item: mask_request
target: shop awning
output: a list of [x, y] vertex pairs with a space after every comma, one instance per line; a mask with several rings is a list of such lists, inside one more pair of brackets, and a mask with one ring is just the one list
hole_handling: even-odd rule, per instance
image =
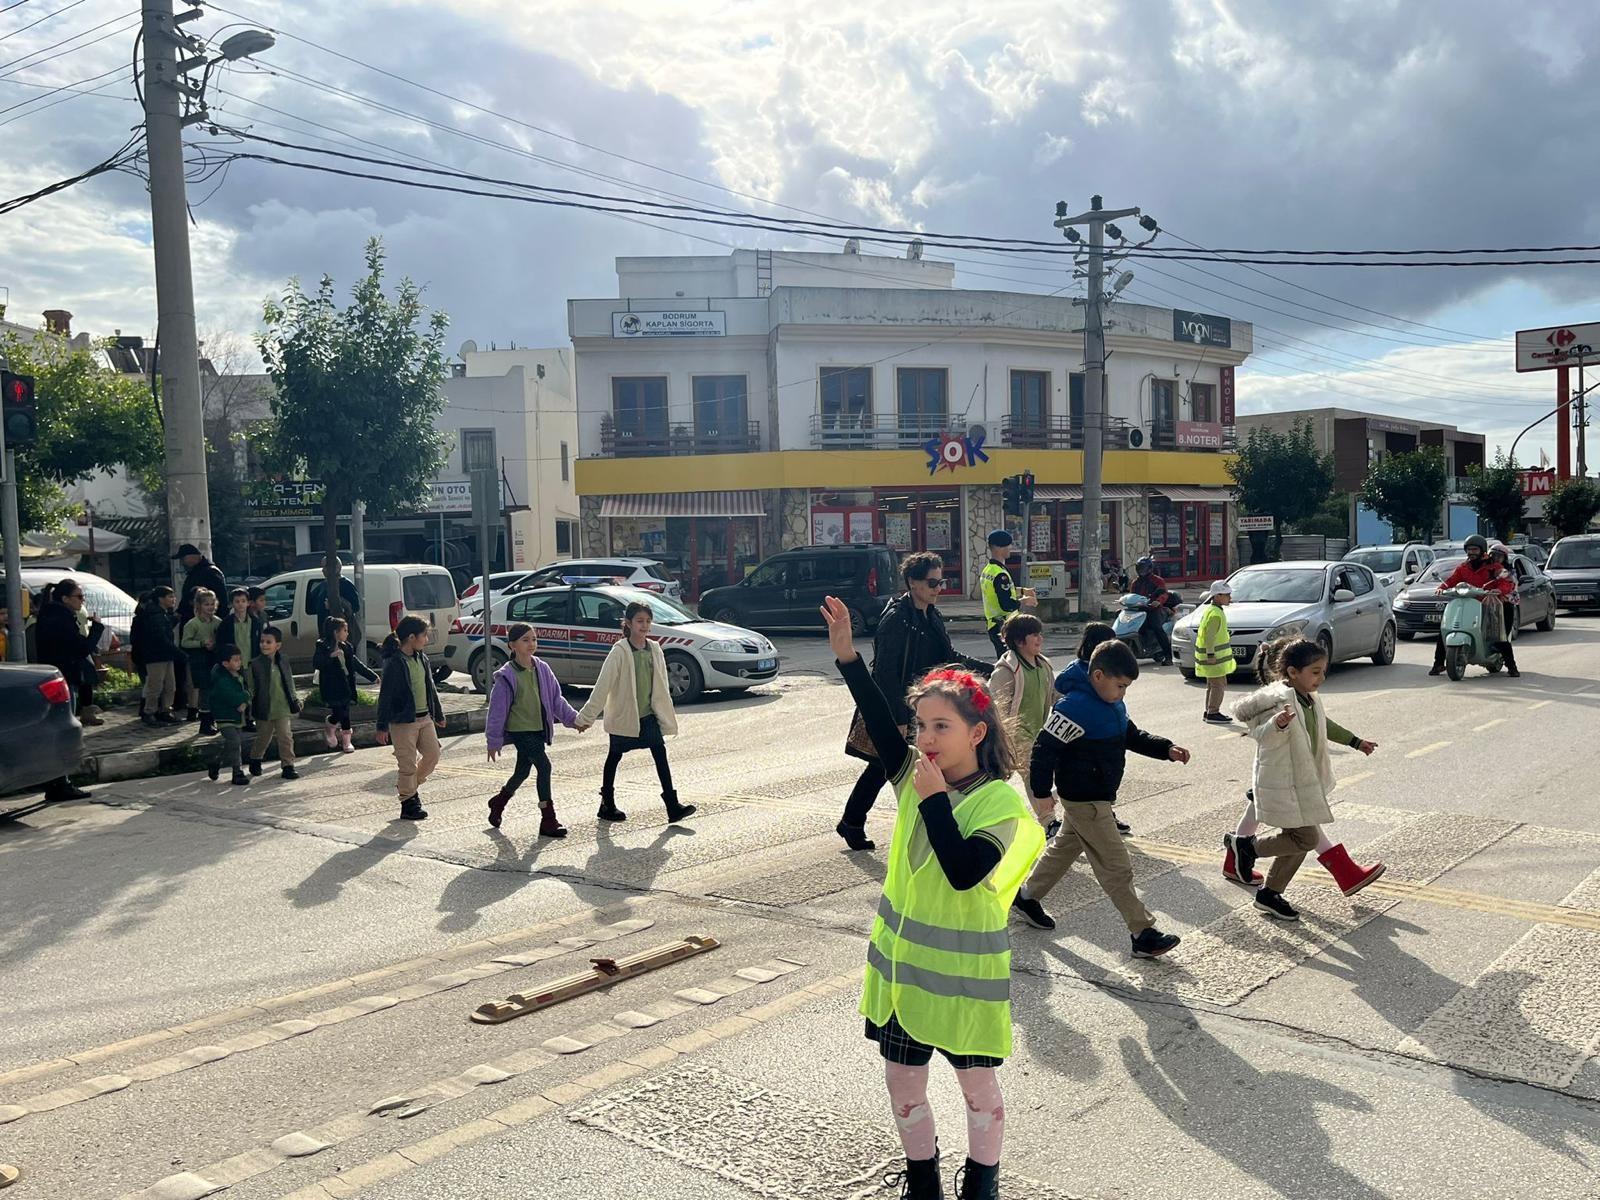
[[1231, 503], [1235, 500], [1232, 490], [1227, 488], [1180, 485], [1158, 485], [1153, 485], [1156, 491], [1175, 502]]
[[[1082, 501], [1082, 485], [1036, 485], [1034, 495], [1035, 501]], [[1143, 489], [1134, 485], [1104, 484], [1102, 488], [1102, 500], [1115, 501], [1140, 498]]]
[[759, 492], [755, 490], [713, 492], [653, 493], [610, 496], [603, 499], [600, 516], [606, 518], [671, 517], [747, 517], [765, 515]]

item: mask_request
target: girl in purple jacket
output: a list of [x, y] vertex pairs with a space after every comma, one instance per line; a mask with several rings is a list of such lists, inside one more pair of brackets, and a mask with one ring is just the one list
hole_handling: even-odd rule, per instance
[[507, 635], [512, 658], [493, 675], [487, 723], [488, 760], [494, 762], [507, 742], [517, 749], [516, 769], [503, 788], [488, 800], [490, 825], [499, 828], [506, 805], [533, 769], [537, 771], [537, 788], [541, 818], [538, 836], [561, 838], [568, 832], [558, 821], [552, 800], [551, 766], [545, 747], [553, 742], [555, 723], [576, 729], [578, 714], [564, 698], [551, 668], [535, 656], [537, 641], [532, 627], [522, 623], [510, 625]]

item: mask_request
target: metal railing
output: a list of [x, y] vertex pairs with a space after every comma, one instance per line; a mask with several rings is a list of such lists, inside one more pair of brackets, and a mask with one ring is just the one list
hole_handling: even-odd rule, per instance
[[[1007, 448], [1030, 449], [1083, 449], [1085, 431], [1082, 424], [1074, 424], [1068, 416], [1061, 415], [1042, 418], [1018, 418], [1008, 415], [1001, 418], [999, 444]], [[1128, 449], [1130, 424], [1125, 418], [1107, 417], [1104, 425], [1103, 448], [1107, 450]]]
[[910, 416], [896, 414], [812, 413], [809, 424], [811, 446], [815, 449], [901, 449], [916, 448], [945, 432], [965, 434], [968, 424], [965, 418], [940, 415]]
[[762, 449], [759, 421], [748, 421], [735, 428], [692, 430], [682, 425], [665, 432], [647, 432], [617, 427], [614, 422], [602, 423], [600, 456], [607, 458], [657, 457], [714, 454], [752, 453]]

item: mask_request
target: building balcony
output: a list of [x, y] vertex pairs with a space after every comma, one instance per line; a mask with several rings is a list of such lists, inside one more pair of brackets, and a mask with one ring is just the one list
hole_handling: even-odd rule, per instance
[[823, 450], [856, 449], [906, 449], [917, 448], [946, 432], [965, 435], [969, 425], [965, 419], [939, 415], [922, 416], [866, 413], [856, 414], [812, 413], [809, 426], [811, 448]]
[[692, 430], [686, 426], [678, 426], [669, 431], [619, 428], [612, 419], [602, 422], [599, 458], [645, 458], [700, 455], [753, 453], [762, 450], [760, 421], [748, 421], [732, 429], [724, 428]]
[[[1084, 426], [1073, 423], [1066, 415], [1023, 419], [1008, 415], [1001, 418], [999, 444], [1005, 448], [1079, 450], [1084, 448]], [[1129, 448], [1129, 423], [1122, 417], [1106, 417], [1104, 426], [1103, 450], [1124, 450]]]

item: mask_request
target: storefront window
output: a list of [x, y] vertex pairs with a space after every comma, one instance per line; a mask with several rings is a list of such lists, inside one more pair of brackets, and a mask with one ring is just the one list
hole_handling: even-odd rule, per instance
[[681, 584], [687, 599], [696, 599], [709, 588], [737, 582], [760, 561], [760, 517], [667, 517], [610, 519], [610, 553], [614, 555], [639, 555], [658, 559]]
[[887, 542], [897, 557], [913, 551], [928, 550], [939, 554], [944, 562], [944, 593], [961, 595], [966, 591], [962, 568], [963, 517], [959, 489], [903, 488], [899, 489], [879, 489], [875, 492], [881, 540]]
[[811, 496], [811, 545], [832, 545], [884, 541], [876, 499], [871, 491], [841, 491], [837, 492], [813, 492]]
[[1168, 580], [1205, 581], [1223, 577], [1226, 573], [1226, 505], [1200, 502], [1174, 502], [1164, 497], [1156, 496], [1150, 499], [1150, 553], [1156, 561], [1156, 571]]
[[[1071, 578], [1076, 581], [1080, 560], [1082, 525], [1082, 501], [1053, 501], [1034, 504], [1028, 541], [1029, 559], [1064, 562]], [[1121, 529], [1121, 505], [1113, 501], [1102, 501], [1101, 556], [1103, 573], [1112, 573], [1112, 566], [1118, 562], [1118, 548]]]

